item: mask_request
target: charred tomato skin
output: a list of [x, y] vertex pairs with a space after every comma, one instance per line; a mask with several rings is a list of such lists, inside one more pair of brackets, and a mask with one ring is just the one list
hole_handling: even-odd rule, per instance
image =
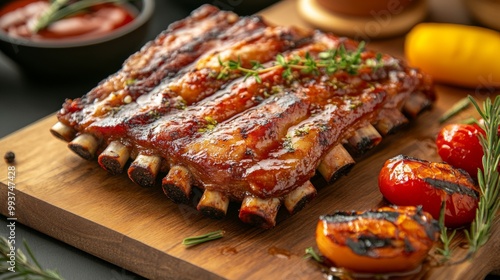
[[439, 224], [430, 214], [425, 212], [419, 207], [407, 206], [409, 207], [383, 207], [378, 209], [361, 212], [345, 212], [339, 211], [332, 214], [321, 216], [317, 224], [316, 233], [316, 242], [319, 250], [323, 256], [335, 266], [354, 272], [365, 273], [387, 273], [411, 271], [419, 267], [439, 236]]
[[386, 200], [393, 204], [401, 206], [407, 206], [411, 205], [416, 206], [421, 205], [425, 211], [431, 214], [435, 219], [439, 219], [442, 202], [446, 200], [445, 219], [445, 227], [456, 228], [470, 224], [475, 217], [476, 210], [478, 206], [479, 196], [479, 190], [476, 184], [469, 174], [446, 163], [439, 163], [426, 161], [402, 155], [400, 155], [386, 161], [379, 174], [378, 183], [380, 191]]

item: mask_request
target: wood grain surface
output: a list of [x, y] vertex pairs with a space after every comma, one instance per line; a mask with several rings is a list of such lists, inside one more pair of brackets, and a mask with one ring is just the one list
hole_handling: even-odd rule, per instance
[[[178, 205], [171, 202], [162, 192], [161, 188], [144, 189], [131, 182], [125, 174], [113, 176], [101, 169], [95, 161], [85, 161], [67, 149], [66, 144], [50, 135], [49, 129], [57, 120], [54, 114], [0, 140], [1, 152], [12, 151], [16, 154], [15, 175], [16, 216], [19, 222], [98, 257], [151, 279], [324, 279], [324, 273], [314, 262], [303, 258], [305, 248], [315, 245], [314, 231], [319, 215], [330, 213], [336, 210], [363, 210], [378, 207], [385, 203], [378, 190], [377, 176], [384, 161], [400, 153], [429, 160], [439, 160], [435, 149], [434, 138], [441, 126], [437, 120], [448, 107], [469, 94], [479, 99], [500, 94], [490, 89], [463, 89], [440, 85], [436, 85], [438, 99], [432, 110], [426, 112], [397, 134], [386, 137], [381, 144], [357, 160], [357, 163], [348, 175], [329, 185], [319, 177], [312, 180], [318, 190], [318, 196], [300, 212], [293, 216], [280, 211], [277, 226], [269, 231], [242, 224], [238, 218], [238, 205], [230, 205], [227, 218], [217, 221], [204, 217], [193, 208], [201, 194], [194, 195], [193, 205]], [[400, 279], [479, 279], [483, 279], [489, 273], [500, 270], [500, 219], [494, 221], [492, 239], [469, 261], [457, 265], [433, 266], [432, 255], [418, 273]], [[284, 1], [262, 12], [264, 16], [276, 24], [292, 24], [307, 27], [299, 18], [295, 9], [295, 1]], [[226, 235], [222, 239], [190, 248], [184, 247], [181, 243], [183, 238], [213, 231], [223, 229]], [[370, 43], [370, 47], [402, 57], [402, 37]], [[7, 164], [3, 160], [0, 164], [0, 212], [7, 217]], [[464, 238], [461, 234], [452, 245], [457, 259], [465, 253]], [[456, 116], [452, 121], [477, 115], [470, 109]]]

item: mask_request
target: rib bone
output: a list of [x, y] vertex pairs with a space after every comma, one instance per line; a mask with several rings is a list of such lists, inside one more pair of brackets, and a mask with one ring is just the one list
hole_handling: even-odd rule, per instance
[[99, 144], [98, 140], [92, 135], [90, 134], [80, 134], [70, 142], [69, 141], [68, 147], [74, 152], [83, 158], [87, 160], [89, 160], [93, 159], [96, 152], [98, 148]]
[[139, 154], [135, 160], [132, 163], [128, 170], [128, 175], [131, 180], [137, 184], [144, 187], [150, 187], [154, 186], [156, 181], [156, 177], [159, 171], [161, 163], [161, 157], [153, 155], [147, 155]]
[[306, 183], [292, 191], [284, 197], [284, 204], [286, 208], [290, 214], [294, 214], [303, 209], [307, 203], [313, 199], [316, 196], [317, 192], [313, 185], [309, 180]]
[[130, 155], [128, 147], [122, 144], [118, 141], [112, 141], [102, 153], [98, 156], [98, 162], [100, 166], [112, 174], [118, 174], [123, 172], [124, 165], [126, 164], [128, 160]]
[[197, 208], [204, 215], [214, 219], [221, 219], [225, 217], [227, 212], [228, 207], [230, 202], [228, 197], [222, 193], [217, 191], [205, 190], [200, 201], [199, 202]]
[[246, 223], [255, 225], [265, 229], [273, 228], [276, 224], [276, 218], [280, 205], [280, 199], [276, 198], [272, 198], [264, 199], [253, 196], [248, 196], [243, 199], [239, 214], [239, 219]]
[[408, 120], [400, 111], [396, 109], [390, 110], [382, 110], [379, 115], [379, 119], [375, 125], [376, 128], [383, 136], [391, 134], [395, 132], [399, 129], [408, 124]]
[[162, 187], [165, 194], [173, 201], [177, 203], [188, 203], [191, 193], [192, 188], [191, 185], [191, 178], [190, 173], [185, 167], [179, 166], [173, 166], [169, 171], [167, 175], [163, 178], [162, 183]]
[[354, 159], [351, 156], [341, 143], [335, 146], [327, 152], [317, 169], [319, 172], [327, 182], [332, 182], [344, 174], [348, 172], [355, 163]]
[[349, 146], [355, 153], [359, 154], [363, 154], [367, 151], [371, 149], [380, 143], [382, 139], [382, 137], [375, 128], [371, 124], [361, 128], [355, 131], [354, 135], [346, 140]]
[[54, 136], [67, 142], [69, 142], [75, 137], [76, 133], [76, 131], [71, 127], [64, 124], [60, 122], [55, 123], [50, 130], [50, 131]]
[[403, 109], [404, 112], [412, 118], [413, 118], [417, 117], [420, 113], [430, 107], [432, 104], [431, 100], [423, 93], [421, 92], [417, 92], [415, 93], [410, 95], [404, 104]]

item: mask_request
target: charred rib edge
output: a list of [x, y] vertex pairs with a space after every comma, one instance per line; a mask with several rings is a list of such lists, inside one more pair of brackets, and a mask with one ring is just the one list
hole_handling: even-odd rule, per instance
[[131, 180], [137, 184], [144, 187], [151, 187], [155, 185], [156, 181], [156, 177], [159, 171], [161, 163], [161, 157], [154, 155], [147, 155], [139, 154], [136, 158], [131, 164], [128, 170], [128, 175]]
[[118, 141], [112, 141], [106, 148], [98, 157], [98, 162], [102, 168], [106, 170], [112, 174], [118, 174], [123, 172], [123, 169], [128, 160], [130, 156], [128, 147], [122, 144]]
[[93, 159], [99, 146], [99, 142], [93, 135], [89, 134], [80, 134], [70, 142], [68, 143], [68, 147], [74, 152], [84, 159], [89, 160]]

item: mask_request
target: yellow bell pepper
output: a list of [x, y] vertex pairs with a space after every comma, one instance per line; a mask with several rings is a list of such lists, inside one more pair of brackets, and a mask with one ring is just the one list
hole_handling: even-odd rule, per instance
[[482, 88], [500, 87], [500, 33], [486, 28], [456, 24], [438, 23], [422, 23], [415, 26], [407, 35], [405, 41], [405, 54], [409, 64], [431, 75], [435, 81], [450, 84], [467, 87]]

